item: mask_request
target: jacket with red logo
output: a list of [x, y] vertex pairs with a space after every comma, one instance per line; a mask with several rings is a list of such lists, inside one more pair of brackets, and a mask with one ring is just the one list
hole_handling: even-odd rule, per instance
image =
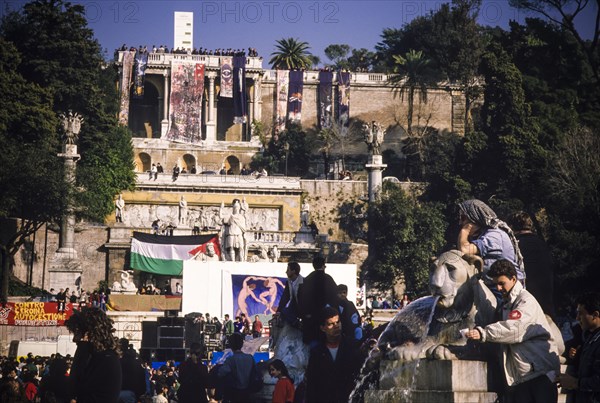
[[521, 383], [537, 377], [545, 375], [552, 371], [558, 374], [560, 369], [560, 364], [558, 350], [556, 342], [552, 337], [549, 324], [541, 307], [534, 297], [517, 281], [509, 294], [509, 298], [502, 307], [502, 320], [491, 324], [484, 328], [477, 327], [481, 335], [481, 341], [498, 343], [502, 345], [503, 359], [503, 365], [507, 382], [509, 386]]

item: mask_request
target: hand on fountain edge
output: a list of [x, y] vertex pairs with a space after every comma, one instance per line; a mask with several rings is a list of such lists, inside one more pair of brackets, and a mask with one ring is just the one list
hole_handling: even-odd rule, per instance
[[479, 329], [475, 328], [473, 329], [471, 329], [465, 333], [465, 337], [468, 339], [477, 340], [481, 340], [482, 338], [481, 332]]

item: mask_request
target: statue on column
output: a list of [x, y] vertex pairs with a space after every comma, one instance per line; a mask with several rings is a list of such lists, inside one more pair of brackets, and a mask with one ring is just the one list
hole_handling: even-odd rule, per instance
[[72, 145], [76, 144], [77, 138], [80, 131], [83, 119], [78, 113], [74, 113], [69, 110], [68, 114], [64, 114], [60, 115], [63, 125], [64, 132], [63, 139], [64, 144]]
[[226, 219], [224, 216], [224, 203], [222, 203], [219, 213], [223, 226], [223, 236], [222, 236], [225, 255], [225, 260], [242, 262], [246, 261], [247, 243], [245, 236], [246, 234], [246, 220], [245, 213], [248, 209], [248, 205], [244, 199], [241, 200], [236, 198], [232, 203], [232, 212]]
[[123, 223], [123, 219], [125, 202], [122, 197], [122, 194], [119, 194], [118, 198], [115, 203], [116, 210], [115, 214], [116, 218], [116, 222], [118, 222]]
[[363, 130], [364, 140], [368, 147], [369, 151], [372, 155], [381, 155], [381, 144], [383, 143], [384, 137], [386, 133], [382, 126], [378, 123], [373, 120], [371, 124], [365, 123], [363, 126]]

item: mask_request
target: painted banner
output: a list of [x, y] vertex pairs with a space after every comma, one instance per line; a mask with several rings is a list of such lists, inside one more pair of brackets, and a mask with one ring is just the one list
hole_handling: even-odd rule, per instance
[[147, 67], [148, 59], [148, 53], [138, 53], [135, 59], [135, 64], [134, 85], [133, 98], [143, 98], [144, 92], [144, 85], [145, 71]]
[[0, 325], [21, 326], [64, 326], [64, 322], [71, 317], [73, 310], [73, 304], [69, 303], [65, 303], [65, 308], [63, 312], [58, 312], [58, 302], [8, 302], [2, 307], [0, 307]]
[[288, 103], [287, 107], [288, 113], [288, 119], [291, 123], [295, 123], [300, 124], [301, 120], [302, 99], [303, 89], [303, 82], [304, 72], [295, 70], [289, 72], [289, 80]]
[[285, 129], [288, 101], [289, 75], [289, 70], [277, 70], [277, 82], [276, 87], [277, 95], [276, 103], [275, 134], [279, 133], [285, 130]]
[[126, 126], [128, 125], [128, 121], [130, 97], [130, 90], [132, 74], [134, 63], [135, 51], [125, 51], [123, 54], [122, 75], [120, 89], [120, 99], [119, 120], [119, 124]]
[[247, 102], [246, 89], [245, 72], [246, 56], [233, 56], [233, 90], [234, 112], [234, 117], [233, 124], [242, 124], [247, 122]]
[[339, 108], [338, 120], [339, 124], [345, 127], [349, 126], [350, 83], [350, 77], [351, 77], [349, 72], [343, 72], [339, 71], [338, 74]]
[[[209, 257], [217, 256], [216, 260], [218, 261], [221, 254], [221, 250], [218, 236], [214, 234], [204, 235], [182, 236], [165, 236], [138, 232], [134, 232], [131, 245], [130, 262], [130, 268], [161, 275], [172, 275], [176, 276], [181, 275], [183, 268], [183, 261], [195, 259], [202, 261], [210, 260]], [[209, 243], [212, 244], [214, 251], [208, 251]]]
[[332, 102], [332, 92], [333, 72], [329, 71], [319, 71], [319, 124], [321, 129], [331, 128], [332, 122], [332, 111], [333, 107]]
[[233, 97], [233, 78], [232, 61], [232, 57], [221, 56], [221, 64], [220, 87], [220, 97], [231, 98]]
[[255, 315], [270, 315], [276, 312], [281, 297], [285, 288], [287, 282], [287, 278], [255, 275], [231, 275], [234, 310], [234, 317], [244, 313], [249, 318]]
[[204, 65], [192, 61], [176, 60], [172, 60], [171, 71], [170, 114], [169, 128], [165, 137], [167, 140], [192, 144], [198, 144], [201, 140], [201, 122], [202, 100], [204, 85]]

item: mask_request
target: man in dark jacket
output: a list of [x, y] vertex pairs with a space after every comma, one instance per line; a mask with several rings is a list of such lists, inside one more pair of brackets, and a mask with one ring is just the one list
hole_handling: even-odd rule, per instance
[[303, 335], [303, 341], [307, 344], [313, 344], [320, 338], [319, 323], [318, 315], [321, 313], [324, 307], [328, 306], [338, 308], [337, 286], [332, 277], [325, 273], [325, 259], [321, 256], [316, 256], [313, 260], [313, 265], [314, 271], [305, 278], [302, 285], [299, 290], [299, 306], [303, 321], [302, 327]]
[[302, 286], [304, 279], [300, 274], [301, 269], [299, 263], [292, 261], [287, 264], [286, 275], [288, 279], [283, 293], [279, 302], [275, 315], [280, 321], [284, 321], [297, 328], [300, 328], [300, 317], [298, 303], [299, 288]]
[[179, 403], [200, 403], [208, 401], [206, 390], [208, 379], [208, 370], [201, 360], [202, 354], [202, 346], [198, 343], [192, 343], [190, 350], [190, 356], [185, 362], [181, 364], [179, 371], [179, 376], [180, 386], [177, 393]]
[[124, 338], [119, 340], [122, 355], [120, 361], [121, 362], [122, 376], [121, 390], [119, 398], [122, 403], [136, 403], [141, 395], [145, 393], [146, 386], [145, 377], [145, 371], [140, 360], [136, 356], [136, 352], [130, 345], [128, 339]]
[[593, 293], [582, 296], [578, 299], [577, 314], [577, 318], [584, 333], [584, 343], [577, 351], [575, 358], [575, 376], [567, 374], [562, 374], [557, 377], [557, 380], [564, 389], [575, 390], [575, 403], [588, 402], [595, 402], [600, 401], [600, 293]]
[[342, 326], [342, 332], [345, 338], [350, 342], [358, 344], [362, 339], [363, 335], [362, 333], [361, 318], [353, 302], [347, 299], [348, 287], [344, 284], [339, 284], [337, 287], [338, 291], [339, 305], [340, 318]]
[[319, 341], [311, 351], [305, 376], [307, 384], [306, 397], [306, 402], [348, 402], [349, 396], [355, 385], [355, 380], [363, 360], [359, 354], [358, 349], [352, 344], [347, 342], [342, 336], [342, 328], [338, 312], [334, 307], [327, 307], [322, 310], [320, 330], [325, 336], [325, 341]]

